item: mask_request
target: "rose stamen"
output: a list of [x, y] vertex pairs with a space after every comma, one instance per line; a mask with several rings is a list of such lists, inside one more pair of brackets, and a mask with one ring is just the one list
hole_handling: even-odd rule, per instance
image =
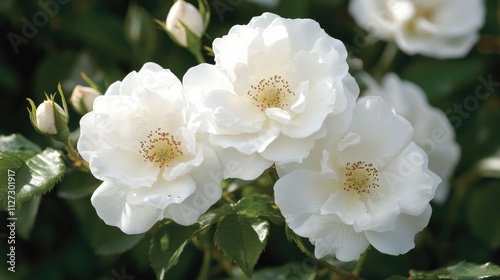
[[371, 163], [367, 163], [364, 161], [358, 161], [354, 163], [347, 163], [345, 168], [346, 168], [344, 187], [343, 189], [346, 191], [353, 191], [358, 194], [365, 193], [370, 193], [371, 190], [379, 187], [378, 182], [379, 181], [378, 176], [379, 172]]
[[247, 93], [252, 99], [254, 104], [262, 111], [268, 108], [285, 108], [289, 106], [288, 101], [288, 97], [295, 94], [290, 88], [288, 82], [278, 75], [274, 75], [274, 76], [270, 78], [262, 79], [255, 85], [251, 85], [251, 89]]
[[174, 160], [183, 154], [181, 147], [181, 142], [175, 140], [175, 137], [167, 132], [162, 132], [161, 129], [159, 129], [150, 132], [147, 136], [147, 140], [140, 142], [141, 148], [140, 152], [143, 157], [145, 162], [149, 161], [161, 168], [167, 166]]

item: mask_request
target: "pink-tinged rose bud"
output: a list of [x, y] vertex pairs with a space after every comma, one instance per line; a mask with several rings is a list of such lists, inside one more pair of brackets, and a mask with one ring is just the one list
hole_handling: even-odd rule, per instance
[[93, 88], [79, 85], [77, 85], [74, 89], [70, 98], [70, 102], [74, 108], [79, 114], [83, 115], [88, 112], [92, 111], [95, 98], [103, 94]]
[[196, 37], [200, 38], [205, 30], [205, 24], [202, 15], [198, 9], [191, 4], [182, 0], [177, 0], [171, 8], [167, 16], [166, 21], [166, 29], [169, 33], [172, 38], [180, 45], [187, 48], [189, 43], [187, 31], [189, 31], [184, 28], [187, 27], [191, 33], [193, 33]]

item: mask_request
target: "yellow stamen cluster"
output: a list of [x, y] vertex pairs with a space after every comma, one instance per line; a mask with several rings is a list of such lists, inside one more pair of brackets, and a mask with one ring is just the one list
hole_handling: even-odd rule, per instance
[[159, 129], [150, 132], [147, 136], [147, 140], [140, 142], [141, 148], [140, 152], [143, 157], [145, 162], [149, 161], [161, 168], [169, 165], [169, 163], [175, 159], [183, 154], [181, 147], [181, 142], [176, 141], [174, 136], [169, 134], [168, 132], [162, 132], [161, 129]]
[[280, 75], [274, 75], [273, 77], [265, 79], [260, 80], [257, 85], [252, 85], [250, 90], [248, 91], [248, 95], [252, 98], [253, 102], [257, 107], [263, 111], [268, 108], [284, 108], [289, 106], [288, 101], [289, 95], [295, 95], [291, 89], [290, 89], [288, 81], [284, 80]]
[[365, 193], [370, 193], [371, 189], [379, 188], [378, 181], [379, 181], [378, 176], [379, 172], [371, 163], [367, 163], [364, 161], [358, 161], [354, 163], [347, 163], [345, 168], [346, 168], [344, 187], [343, 189], [347, 191], [354, 191], [358, 194]]

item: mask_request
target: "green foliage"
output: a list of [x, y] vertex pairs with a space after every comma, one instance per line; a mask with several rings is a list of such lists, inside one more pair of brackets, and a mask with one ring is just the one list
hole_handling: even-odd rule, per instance
[[206, 213], [201, 216], [197, 225], [184, 227], [171, 222], [160, 225], [153, 237], [150, 248], [150, 261], [159, 279], [163, 279], [168, 271], [177, 263], [186, 246], [193, 238], [204, 236], [212, 226], [217, 225], [214, 237], [214, 242], [224, 253], [228, 258], [239, 266], [247, 276], [251, 276], [255, 265], [265, 247], [270, 228], [269, 221], [258, 217], [266, 217], [283, 222], [281, 216], [277, 213], [276, 206], [272, 207], [272, 199], [265, 195], [256, 195], [247, 197], [234, 204], [227, 203]]
[[161, 280], [166, 279], [165, 275], [172, 267], [178, 263], [181, 254], [188, 243], [201, 229], [199, 225], [194, 225], [186, 227], [172, 222], [167, 222], [159, 227], [151, 240], [149, 255], [150, 263], [156, 274], [158, 279]]
[[481, 265], [465, 262], [461, 262], [456, 265], [428, 272], [411, 270], [410, 273], [411, 279], [418, 280], [431, 280], [438, 279], [455, 280], [492, 279], [496, 279], [500, 278], [500, 267], [494, 264], [488, 263]]
[[[0, 139], [0, 157], [2, 160], [0, 164], [0, 173], [7, 178], [8, 174], [15, 172], [16, 204], [20, 204], [43, 194], [51, 190], [64, 174], [66, 166], [63, 160], [61, 152], [50, 148], [40, 152], [41, 149], [21, 136], [13, 135], [9, 136], [2, 136]], [[2, 195], [1, 202], [2, 208], [6, 208], [7, 202], [7, 197]], [[2, 192], [7, 194], [7, 185], [3, 185]]]
[[269, 222], [258, 218], [235, 214], [228, 214], [218, 225], [214, 236], [214, 240], [217, 245], [225, 254], [228, 258], [236, 263], [248, 277], [251, 277], [253, 273], [253, 269], [260, 255], [264, 249], [269, 232]]
[[17, 199], [17, 203], [21, 203], [43, 194], [51, 190], [64, 174], [66, 166], [62, 158], [61, 152], [48, 147], [47, 149], [25, 161], [23, 165], [16, 171], [16, 184], [18, 184]]
[[25, 150], [33, 151], [38, 153], [42, 151], [40, 147], [23, 136], [19, 134], [11, 134], [13, 135], [5, 136], [0, 136], [0, 150], [1, 152]]

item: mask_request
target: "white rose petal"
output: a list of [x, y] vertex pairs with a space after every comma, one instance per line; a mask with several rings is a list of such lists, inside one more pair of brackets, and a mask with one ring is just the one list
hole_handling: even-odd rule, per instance
[[119, 227], [124, 232], [128, 234], [135, 234], [142, 233], [153, 226], [155, 223], [163, 218], [162, 210], [154, 207], [147, 207], [132, 205], [127, 202], [127, 198], [129, 190], [128, 186], [121, 185], [108, 182], [103, 182], [91, 197], [92, 204], [97, 211], [100, 218], [107, 224]]

